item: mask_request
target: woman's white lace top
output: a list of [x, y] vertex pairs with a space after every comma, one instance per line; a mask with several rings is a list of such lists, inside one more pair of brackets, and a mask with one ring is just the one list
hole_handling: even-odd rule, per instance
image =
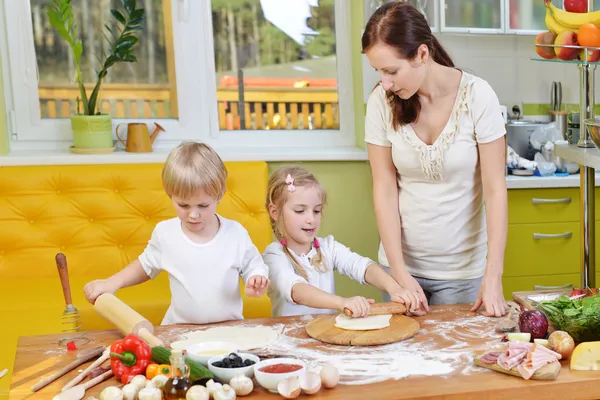
[[[505, 126], [496, 94], [487, 82], [463, 71], [458, 93], [449, 121], [434, 144], [428, 145], [420, 140], [410, 125], [400, 126], [398, 130], [393, 130], [391, 111], [386, 99], [384, 90], [380, 85], [371, 94], [367, 105], [365, 142], [380, 146], [391, 147], [392, 158], [398, 174], [399, 206], [402, 228], [402, 246], [405, 263], [410, 273], [424, 278], [446, 280], [478, 278], [484, 274], [487, 252], [487, 237], [479, 159], [478, 144], [491, 142], [505, 135]], [[389, 266], [383, 247], [380, 243], [379, 261], [382, 265]]]

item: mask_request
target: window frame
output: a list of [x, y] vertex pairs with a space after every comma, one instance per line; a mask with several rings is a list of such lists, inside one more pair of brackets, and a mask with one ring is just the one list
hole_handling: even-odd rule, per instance
[[[344, 0], [335, 0], [336, 57], [338, 89], [339, 129], [301, 130], [219, 130], [216, 83], [211, 7], [211, 0], [187, 1], [162, 0], [171, 2], [175, 70], [179, 115], [177, 119], [162, 119], [158, 120], [167, 130], [156, 139], [154, 149], [171, 149], [183, 140], [194, 140], [208, 143], [217, 149], [232, 150], [244, 148], [252, 151], [255, 155], [263, 150], [272, 155], [277, 148], [356, 148], [354, 117], [354, 98], [352, 78], [351, 31], [350, 3]], [[11, 150], [32, 150], [65, 149], [72, 140], [70, 118], [41, 118], [39, 105], [37, 64], [34, 50], [30, 0], [20, 1], [2, 0], [0, 19], [6, 25], [0, 37], [0, 54], [2, 58], [7, 118]], [[112, 117], [113, 139], [116, 140], [115, 129], [119, 123], [126, 123], [134, 120]], [[152, 123], [152, 119], [136, 118], [134, 121]]]
[[506, 4], [505, 0], [494, 0], [499, 2], [500, 6], [500, 28], [480, 28], [460, 27], [446, 26], [446, 18], [445, 11], [448, 6], [445, 0], [439, 0], [439, 9], [440, 33], [457, 33], [480, 34], [502, 34], [506, 33]]

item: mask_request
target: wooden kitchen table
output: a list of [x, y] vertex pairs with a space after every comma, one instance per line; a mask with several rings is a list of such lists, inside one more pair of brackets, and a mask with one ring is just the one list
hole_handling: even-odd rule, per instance
[[[600, 399], [600, 372], [570, 371], [568, 362], [564, 362], [557, 381], [530, 381], [474, 367], [470, 359], [465, 361], [462, 370], [442, 376], [413, 376], [397, 380], [390, 379], [366, 385], [339, 385], [333, 389], [322, 389], [312, 398], [349, 400], [356, 399], [442, 399], [446, 400], [499, 399]], [[77, 369], [84, 369], [89, 363], [85, 364], [36, 393], [32, 393], [29, 388], [41, 378], [68, 363], [72, 354], [55, 355], [60, 351], [54, 343], [61, 335], [45, 335], [19, 338], [10, 394], [10, 400], [31, 399], [50, 399], [59, 392], [60, 388], [77, 375]], [[455, 335], [459, 338], [469, 337], [468, 330], [455, 322], [468, 318], [490, 324], [469, 311], [469, 305], [452, 306], [434, 306], [428, 316], [416, 318], [421, 323], [421, 329], [411, 341], [400, 345], [417, 347], [424, 343], [442, 350], [449, 346], [448, 335]], [[215, 326], [229, 326], [238, 324], [269, 325], [281, 324], [302, 326], [307, 320], [297, 317], [287, 317], [239, 321], [218, 324]], [[481, 353], [482, 349], [499, 345], [499, 335], [464, 340], [461, 345], [468, 352]], [[93, 340], [83, 348], [109, 344], [123, 337], [118, 331], [90, 331], [87, 336]], [[174, 340], [173, 332], [180, 332], [187, 328], [198, 328], [198, 326], [177, 325], [156, 327], [157, 334], [169, 343]], [[248, 399], [282, 399], [279, 395], [267, 393], [255, 383], [255, 389]], [[103, 387], [118, 384], [114, 377], [89, 390], [84, 397], [98, 396]], [[310, 342], [302, 328], [291, 331], [306, 343]], [[315, 341], [314, 346], [324, 346]], [[395, 355], [390, 351], [390, 358]]]

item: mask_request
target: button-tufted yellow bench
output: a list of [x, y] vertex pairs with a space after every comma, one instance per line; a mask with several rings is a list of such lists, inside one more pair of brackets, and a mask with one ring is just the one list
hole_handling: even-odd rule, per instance
[[[0, 334], [0, 370], [7, 367], [10, 371], [0, 382], [0, 398], [7, 398], [18, 336], [61, 332], [61, 318], [65, 305], [54, 257], [60, 252], [66, 254], [74, 304], [80, 312], [84, 330], [115, 329], [94, 311], [84, 298], [82, 288], [90, 280], [107, 277], [124, 267], [139, 255], [146, 245], [156, 222], [176, 216], [172, 204], [161, 187], [161, 164], [107, 165], [0, 167], [0, 314], [2, 318]], [[239, 221], [249, 233], [261, 253], [271, 240], [270, 224], [264, 205], [268, 173], [265, 162], [226, 163], [229, 174], [226, 194], [217, 211], [225, 217]], [[170, 301], [167, 274], [162, 274], [155, 280], [117, 292], [117, 296], [155, 324], [159, 325]], [[259, 299], [244, 298], [244, 318], [269, 317], [272, 310], [267, 295]]]

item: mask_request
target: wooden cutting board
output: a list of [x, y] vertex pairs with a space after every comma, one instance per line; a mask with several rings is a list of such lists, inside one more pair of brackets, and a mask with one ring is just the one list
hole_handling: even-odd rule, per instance
[[515, 302], [522, 305], [527, 310], [534, 310], [536, 309], [535, 305], [527, 298], [530, 296], [545, 294], [563, 294], [568, 295], [571, 293], [571, 289], [559, 290], [553, 289], [555, 290], [543, 290], [529, 291], [513, 292], [512, 296]]
[[[553, 362], [540, 368], [536, 371], [534, 373], [530, 379], [533, 380], [556, 380], [561, 368], [560, 362]], [[487, 353], [475, 358], [474, 362], [477, 366], [489, 369], [506, 374], [519, 377], [522, 379], [524, 379], [515, 366], [512, 370], [507, 370], [501, 367], [496, 363], [492, 364], [488, 364], [481, 361], [481, 360]]]
[[365, 331], [358, 331], [346, 330], [335, 327], [336, 314], [331, 314], [318, 317], [307, 324], [305, 328], [308, 335], [315, 339], [325, 343], [349, 346], [370, 346], [388, 344], [404, 340], [412, 337], [417, 333], [420, 328], [419, 322], [409, 317], [402, 315], [393, 315], [390, 320], [390, 326], [382, 329]]

